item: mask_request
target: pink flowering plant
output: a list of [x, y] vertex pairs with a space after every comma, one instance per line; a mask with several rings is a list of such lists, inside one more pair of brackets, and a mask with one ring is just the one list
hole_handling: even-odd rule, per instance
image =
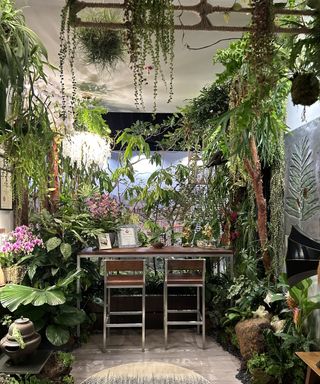
[[0, 249], [1, 254], [0, 258], [0, 262], [2, 266], [9, 266], [14, 264], [20, 261], [22, 257], [30, 255], [36, 251], [34, 250], [44, 247], [43, 241], [37, 236], [32, 233], [31, 229], [27, 226], [23, 225], [15, 228], [10, 234], [9, 232], [8, 238], [3, 244]]
[[100, 227], [106, 231], [115, 231], [119, 222], [121, 215], [121, 211], [119, 202], [114, 198], [107, 193], [102, 194], [96, 193], [94, 195], [86, 199], [86, 205], [89, 211], [92, 218]]

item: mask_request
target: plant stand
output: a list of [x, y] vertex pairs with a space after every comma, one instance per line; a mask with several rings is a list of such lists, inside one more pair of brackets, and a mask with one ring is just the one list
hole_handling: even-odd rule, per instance
[[2, 354], [0, 357], [0, 372], [7, 374], [15, 374], [15, 375], [19, 374], [23, 375], [28, 374], [39, 374], [49, 359], [52, 353], [52, 350], [37, 350], [27, 357], [25, 362], [18, 365], [12, 364], [10, 358], [6, 355]]

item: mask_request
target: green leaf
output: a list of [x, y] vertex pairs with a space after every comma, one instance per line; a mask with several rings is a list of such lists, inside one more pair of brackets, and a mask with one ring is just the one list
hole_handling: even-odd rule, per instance
[[73, 273], [71, 272], [64, 278], [59, 280], [56, 285], [57, 286], [51, 287], [53, 288], [48, 288], [48, 290], [58, 288], [64, 288], [66, 287], [75, 280], [80, 277], [81, 271], [81, 270]]
[[3, 307], [7, 308], [13, 313], [20, 305], [24, 305], [31, 304], [35, 306], [39, 306], [45, 304], [52, 305], [52, 306], [64, 304], [66, 300], [65, 296], [62, 291], [58, 289], [54, 286], [46, 289], [39, 289], [31, 287], [21, 285], [13, 284], [8, 284], [0, 289], [0, 301]]
[[50, 343], [54, 345], [55, 346], [61, 346], [65, 344], [69, 341], [70, 337], [70, 332], [66, 329], [65, 328], [58, 325], [49, 325], [46, 329], [46, 336]]
[[233, 10], [236, 11], [240, 11], [242, 9], [242, 5], [240, 3], [236, 2], [235, 2], [232, 7]]
[[36, 272], [37, 266], [35, 265], [29, 265], [28, 268], [28, 275], [30, 279], [31, 280], [32, 280]]
[[54, 320], [55, 323], [60, 325], [69, 326], [76, 326], [80, 324], [85, 321], [86, 317], [86, 315], [84, 311], [67, 305], [64, 305], [60, 307], [60, 314], [55, 317]]
[[60, 239], [56, 237], [53, 237], [49, 239], [46, 243], [46, 247], [48, 252], [49, 252], [57, 248], [61, 243], [61, 239]]
[[66, 259], [67, 259], [71, 256], [72, 252], [72, 248], [70, 244], [68, 243], [62, 243], [60, 246], [60, 250], [65, 260]]

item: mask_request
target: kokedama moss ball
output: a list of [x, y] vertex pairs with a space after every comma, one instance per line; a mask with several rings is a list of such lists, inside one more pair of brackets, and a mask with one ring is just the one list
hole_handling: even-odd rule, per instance
[[319, 96], [320, 89], [319, 82], [318, 78], [312, 73], [302, 73], [300, 74], [295, 74], [292, 80], [292, 84], [291, 91], [292, 100], [295, 105], [298, 104], [306, 106], [309, 106], [313, 104], [318, 100]]
[[[112, 69], [117, 63], [117, 62], [122, 60], [125, 52], [123, 40], [123, 32], [116, 30], [111, 30], [103, 28], [85, 28], [79, 28], [77, 36], [81, 51], [84, 53], [86, 60], [88, 64], [93, 64], [103, 69], [105, 68]], [[87, 20], [97, 23], [116, 23], [120, 20], [118, 15], [110, 11], [90, 11], [87, 16]]]
[[307, 3], [307, 4], [310, 8], [319, 10], [320, 8], [320, 0], [308, 0]]

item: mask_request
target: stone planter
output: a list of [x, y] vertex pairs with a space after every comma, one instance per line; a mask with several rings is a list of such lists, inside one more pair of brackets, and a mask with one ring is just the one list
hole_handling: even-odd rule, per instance
[[[0, 342], [1, 350], [16, 364], [20, 362], [25, 360], [27, 356], [33, 353], [38, 347], [41, 341], [41, 337], [35, 330], [33, 323], [27, 318], [20, 317], [22, 318], [16, 320], [10, 325], [8, 333]], [[21, 340], [20, 344], [15, 335], [16, 331], [20, 336]], [[22, 347], [21, 345], [22, 340], [24, 345]]]

